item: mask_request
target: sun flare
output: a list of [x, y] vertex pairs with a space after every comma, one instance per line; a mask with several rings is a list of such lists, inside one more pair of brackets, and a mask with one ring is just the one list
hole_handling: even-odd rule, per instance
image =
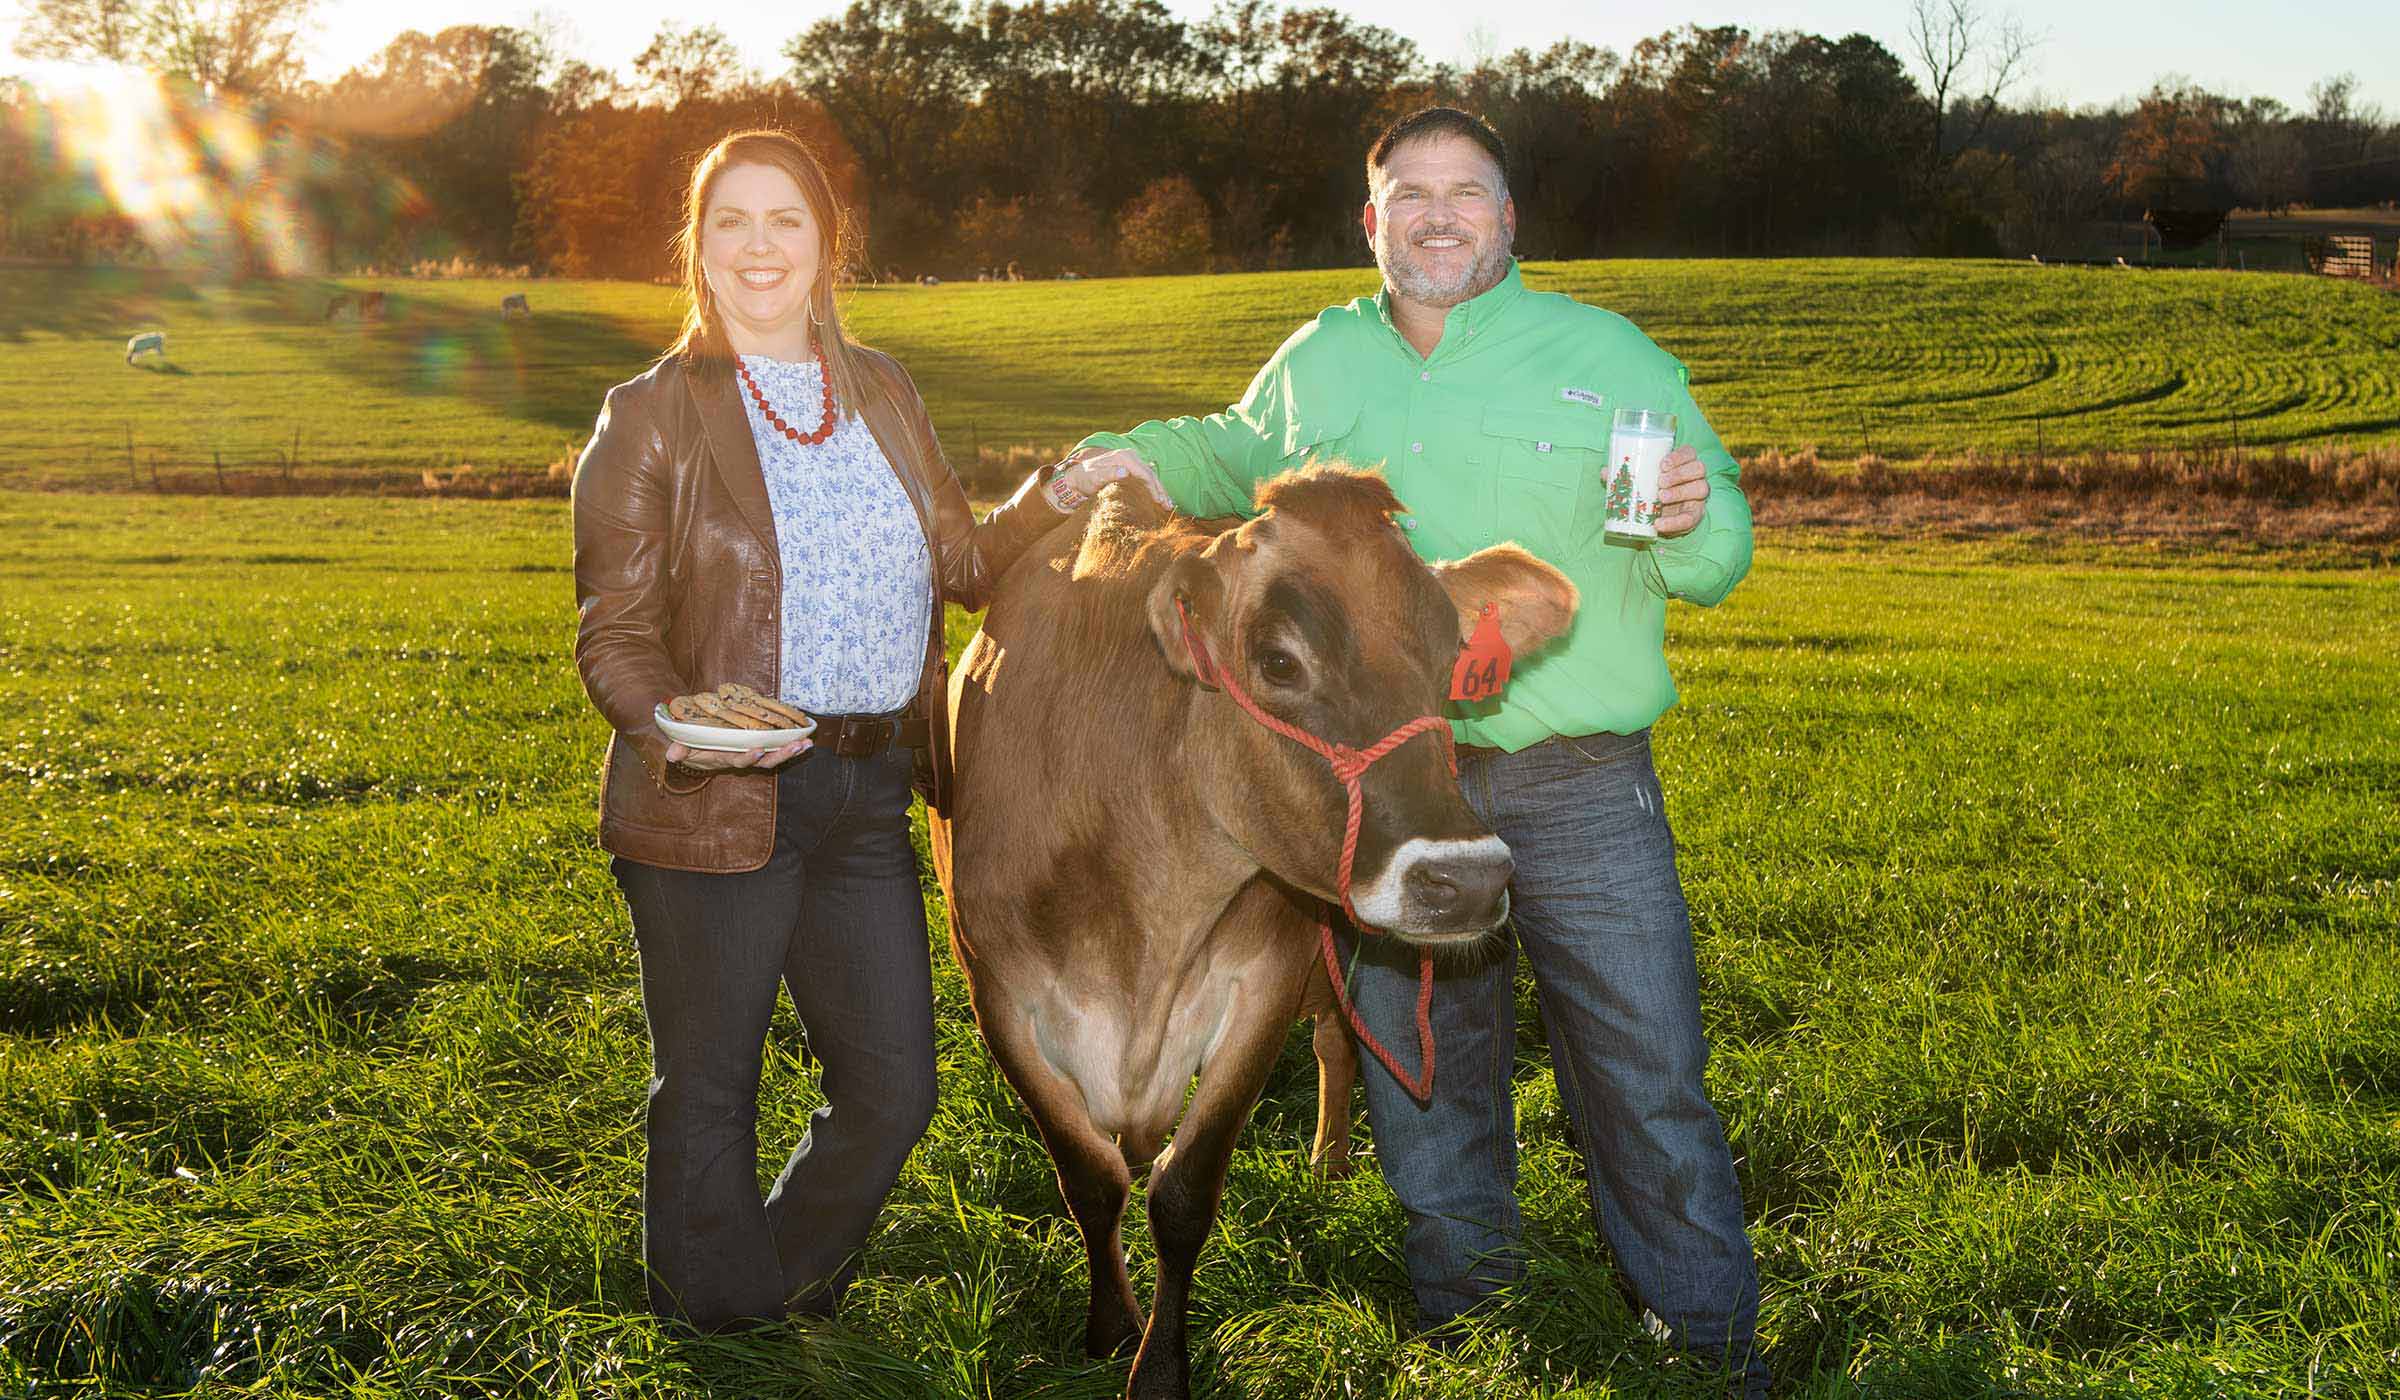
[[287, 276], [321, 271], [321, 245], [303, 193], [310, 176], [324, 165], [313, 141], [269, 120], [245, 102], [216, 100], [185, 83], [131, 68], [86, 64], [9, 118], [29, 124], [32, 144], [77, 176], [78, 214], [122, 218], [160, 263], [226, 276], [260, 273]]

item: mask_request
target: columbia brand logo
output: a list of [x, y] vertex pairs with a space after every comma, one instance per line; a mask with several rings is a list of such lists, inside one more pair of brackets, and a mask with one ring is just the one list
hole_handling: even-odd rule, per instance
[[1602, 396], [1590, 390], [1571, 387], [1562, 387], [1558, 393], [1562, 401], [1577, 403], [1596, 408], [1602, 406]]

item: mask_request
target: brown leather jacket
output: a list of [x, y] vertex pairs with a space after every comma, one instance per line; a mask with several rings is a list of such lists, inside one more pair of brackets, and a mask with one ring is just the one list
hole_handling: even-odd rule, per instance
[[[754, 440], [732, 375], [712, 385], [675, 357], [611, 390], [573, 482], [574, 570], [580, 618], [575, 655], [585, 689], [614, 730], [603, 771], [599, 841], [611, 853], [657, 866], [711, 872], [755, 870], [769, 859], [776, 831], [773, 775], [738, 771], [706, 776], [667, 765], [652, 708], [672, 696], [736, 680], [773, 695], [780, 683], [782, 572], [771, 511]], [[1009, 563], [1061, 518], [1030, 482], [979, 525], [943, 455], [918, 391], [896, 359], [862, 349], [871, 391], [853, 409], [865, 420], [915, 508], [930, 551], [936, 601], [916, 706], [931, 720], [932, 750], [920, 759], [918, 787], [937, 808], [946, 798], [950, 776], [941, 602], [980, 609]]]

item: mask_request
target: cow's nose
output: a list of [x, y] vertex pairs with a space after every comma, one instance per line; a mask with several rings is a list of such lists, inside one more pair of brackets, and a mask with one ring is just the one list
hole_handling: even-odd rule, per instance
[[1504, 851], [1496, 853], [1478, 852], [1437, 856], [1420, 861], [1407, 872], [1406, 887], [1409, 897], [1431, 917], [1444, 920], [1494, 908], [1513, 873], [1513, 859]]

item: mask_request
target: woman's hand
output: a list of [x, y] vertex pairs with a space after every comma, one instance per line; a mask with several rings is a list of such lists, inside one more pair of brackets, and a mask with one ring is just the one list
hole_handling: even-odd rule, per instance
[[773, 769], [792, 760], [812, 747], [811, 739], [803, 738], [775, 748], [738, 751], [694, 749], [674, 741], [669, 742], [664, 753], [666, 761], [696, 772], [714, 772], [747, 769]]
[[1131, 450], [1088, 447], [1076, 451], [1057, 465], [1045, 487], [1045, 494], [1061, 513], [1070, 513], [1112, 481], [1137, 478], [1160, 505], [1171, 511], [1175, 508], [1150, 466]]

